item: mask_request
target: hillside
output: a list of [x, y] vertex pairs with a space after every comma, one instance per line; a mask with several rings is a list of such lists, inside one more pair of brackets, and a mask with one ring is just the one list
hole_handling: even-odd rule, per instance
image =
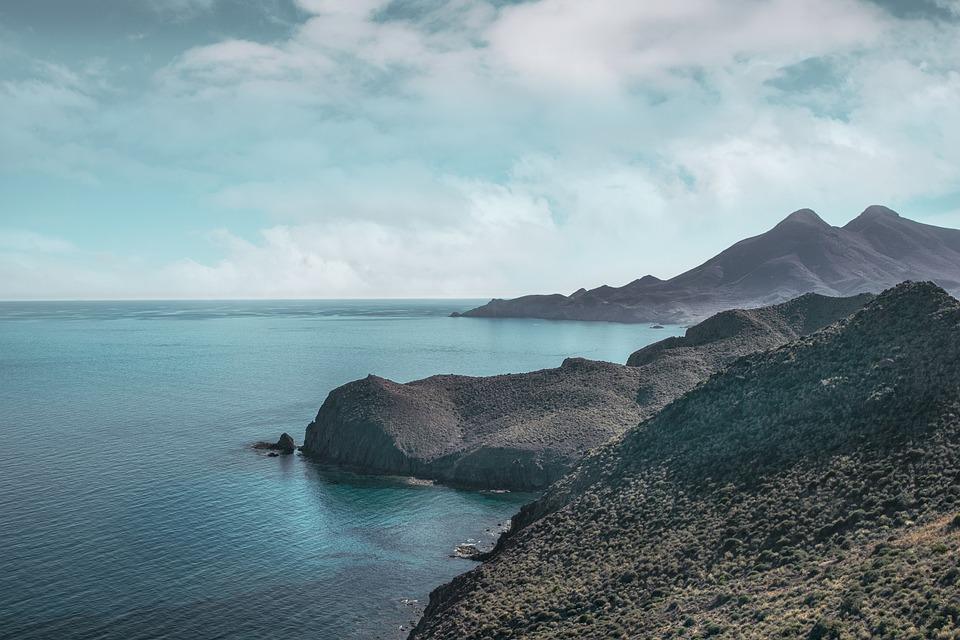
[[530, 638], [957, 638], [960, 626], [960, 303], [932, 284], [908, 283], [884, 292], [849, 319], [774, 350], [744, 357], [612, 443], [597, 450], [516, 518], [515, 525], [486, 562], [436, 591], [411, 639]]
[[847, 316], [861, 307], [870, 297], [835, 298], [808, 295], [782, 305], [756, 310], [726, 312], [689, 329], [684, 338], [668, 338], [631, 355], [630, 366], [573, 358], [565, 360], [560, 367], [527, 373], [484, 377], [441, 375], [404, 384], [373, 376], [349, 383], [331, 392], [306, 432], [303, 453], [323, 461], [348, 466], [367, 472], [409, 475], [465, 486], [485, 488], [542, 489], [571, 469], [586, 451], [621, 433], [740, 356], [779, 345]]
[[834, 296], [848, 296], [864, 292], [878, 292], [905, 280], [932, 280], [953, 293], [960, 293], [960, 230], [937, 227], [912, 221], [883, 206], [873, 205], [843, 227], [833, 227], [808, 208], [796, 211], [765, 233], [738, 242], [701, 265], [666, 281], [648, 275], [621, 287], [602, 286], [589, 291], [581, 289], [571, 295], [531, 295], [509, 300], [497, 299], [459, 315], [470, 317], [526, 317], [624, 322], [691, 323], [725, 309], [758, 307], [782, 302], [808, 292]]

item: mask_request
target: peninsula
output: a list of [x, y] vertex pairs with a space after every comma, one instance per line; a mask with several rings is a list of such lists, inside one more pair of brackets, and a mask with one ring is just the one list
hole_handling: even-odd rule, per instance
[[566, 359], [560, 367], [527, 373], [480, 377], [441, 375], [403, 384], [372, 375], [332, 390], [306, 431], [303, 453], [316, 459], [370, 473], [409, 475], [472, 488], [527, 490], [542, 489], [565, 474], [589, 450], [617, 436], [741, 356], [776, 347], [852, 314], [871, 298], [870, 294], [838, 299], [810, 293], [786, 303], [765, 308], [722, 312], [688, 329], [684, 337], [664, 339], [633, 354], [626, 365], [575, 358]]

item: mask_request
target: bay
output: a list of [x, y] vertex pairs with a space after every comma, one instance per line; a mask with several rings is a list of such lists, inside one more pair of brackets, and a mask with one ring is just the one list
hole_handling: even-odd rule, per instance
[[304, 429], [331, 388], [372, 372], [402, 382], [438, 373], [486, 375], [558, 366], [565, 356], [578, 356], [623, 362], [632, 350], [683, 330], [632, 325], [447, 317], [482, 302], [467, 300], [370, 300], [362, 301], [252, 301], [0, 302], [0, 550], [0, 638], [313, 638], [403, 638], [430, 590], [473, 565], [448, 556], [455, 545], [468, 540], [493, 541], [497, 529], [532, 495], [470, 492], [394, 478], [359, 476], [324, 467], [297, 456], [270, 458], [251, 451], [250, 443], [288, 431], [300, 443]]

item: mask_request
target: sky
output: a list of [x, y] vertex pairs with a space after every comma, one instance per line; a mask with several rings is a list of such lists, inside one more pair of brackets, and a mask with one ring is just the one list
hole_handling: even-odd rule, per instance
[[648, 273], [667, 278], [692, 267], [741, 238], [763, 232], [795, 209], [810, 207], [832, 224], [842, 225], [870, 204], [884, 204], [917, 221], [960, 228], [960, 0], [590, 0], [0, 0], [0, 299], [500, 297], [623, 284]]

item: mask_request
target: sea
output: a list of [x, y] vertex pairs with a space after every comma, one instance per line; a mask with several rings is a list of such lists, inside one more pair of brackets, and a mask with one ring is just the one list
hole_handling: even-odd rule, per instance
[[600, 323], [447, 317], [483, 302], [475, 300], [193, 301], [0, 302], [0, 639], [302, 639], [405, 638], [432, 589], [474, 566], [471, 561], [450, 557], [455, 546], [471, 540], [489, 545], [530, 494], [465, 491], [401, 478], [355, 475], [293, 456], [269, 457], [250, 447], [257, 440], [274, 440], [286, 430], [299, 442], [330, 389], [371, 373], [404, 382], [438, 373], [486, 375], [554, 367], [570, 355], [623, 363], [631, 351], [683, 329]]

